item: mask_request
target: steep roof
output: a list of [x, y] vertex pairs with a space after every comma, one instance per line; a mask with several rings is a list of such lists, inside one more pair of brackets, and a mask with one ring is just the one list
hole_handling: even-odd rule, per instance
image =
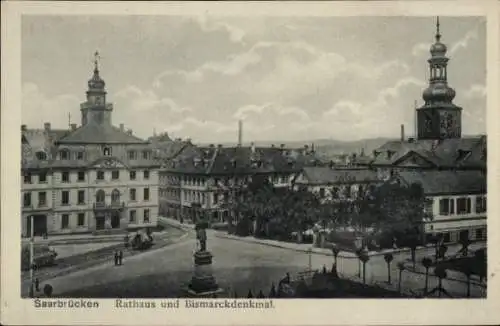
[[218, 147], [196, 147], [172, 159], [167, 166], [168, 171], [183, 173], [204, 174], [239, 174], [272, 173], [297, 172], [304, 166], [314, 164], [317, 160], [313, 153], [304, 153], [298, 150], [286, 149], [271, 147]]
[[408, 184], [417, 183], [421, 184], [424, 190], [425, 194], [429, 195], [446, 194], [463, 194], [486, 193], [487, 183], [486, 178], [486, 174], [480, 171], [474, 170], [458, 170], [454, 171], [450, 170], [446, 170], [442, 171], [434, 170], [427, 171], [423, 170], [414, 170], [412, 171], [401, 171], [396, 174], [395, 177], [402, 179]]
[[414, 152], [433, 164], [436, 167], [452, 168], [463, 167], [482, 169], [486, 169], [486, 161], [483, 155], [483, 149], [486, 149], [486, 136], [473, 137], [439, 140], [441, 141], [431, 140], [397, 141], [390, 141], [374, 151], [372, 157], [370, 164], [375, 166], [380, 165], [393, 165], [399, 161], [409, 153]]
[[338, 169], [327, 167], [303, 167], [303, 175], [308, 184], [325, 185], [333, 184], [364, 183], [380, 182], [382, 181], [379, 177], [377, 172], [366, 168], [362, 169], [358, 168], [354, 169]]
[[62, 144], [73, 143], [83, 144], [88, 143], [99, 143], [142, 144], [147, 143], [146, 141], [125, 132], [116, 127], [109, 124], [103, 124], [89, 123], [80, 127], [58, 140], [58, 143]]

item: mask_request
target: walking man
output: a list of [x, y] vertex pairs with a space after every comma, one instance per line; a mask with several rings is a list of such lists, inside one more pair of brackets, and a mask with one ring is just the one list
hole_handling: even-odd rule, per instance
[[123, 252], [121, 249], [118, 254], [118, 259], [119, 265], [122, 265], [123, 259]]
[[118, 253], [119, 252], [115, 251], [114, 256], [114, 262], [116, 267], [118, 265], [119, 255], [118, 257]]

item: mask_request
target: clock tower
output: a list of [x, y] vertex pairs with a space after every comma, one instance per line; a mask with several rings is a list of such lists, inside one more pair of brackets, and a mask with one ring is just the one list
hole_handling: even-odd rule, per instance
[[429, 66], [429, 86], [424, 90], [423, 95], [424, 105], [417, 110], [418, 139], [433, 139], [438, 140], [454, 138], [461, 138], [461, 114], [462, 108], [453, 104], [453, 100], [456, 94], [454, 89], [448, 86], [447, 77], [447, 66], [449, 59], [446, 55], [447, 48], [441, 41], [439, 18], [437, 18], [436, 29], [435, 42], [430, 49], [431, 56], [428, 60]]
[[106, 100], [105, 81], [100, 77], [99, 70], [99, 54], [96, 50], [95, 54], [93, 75], [88, 82], [88, 89], [86, 93], [86, 102], [81, 104], [82, 120], [82, 126], [90, 123], [101, 124], [111, 124], [111, 114], [113, 107], [111, 103], [107, 103]]

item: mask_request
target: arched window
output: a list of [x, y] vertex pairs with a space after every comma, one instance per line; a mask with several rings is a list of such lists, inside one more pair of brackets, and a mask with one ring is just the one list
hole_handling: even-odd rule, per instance
[[119, 190], [115, 189], [114, 189], [111, 194], [111, 201], [114, 203], [118, 203], [120, 200], [120, 194]]
[[65, 149], [64, 149], [60, 151], [60, 159], [63, 160], [69, 160], [70, 156], [70, 154], [69, 150]]
[[98, 190], [96, 194], [96, 202], [99, 203], [104, 203], [105, 201], [105, 194], [104, 190]]
[[103, 150], [103, 155], [106, 156], [111, 156], [112, 154], [112, 152], [111, 147], [104, 147]]
[[37, 151], [36, 154], [36, 158], [39, 160], [46, 160], [47, 158], [47, 154], [43, 151]]

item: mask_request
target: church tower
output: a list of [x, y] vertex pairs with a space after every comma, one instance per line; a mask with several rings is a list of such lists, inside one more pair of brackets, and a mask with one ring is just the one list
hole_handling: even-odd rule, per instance
[[82, 126], [89, 124], [111, 124], [111, 115], [113, 108], [112, 103], [106, 103], [105, 81], [99, 76], [99, 54], [96, 50], [95, 54], [93, 75], [88, 82], [88, 89], [86, 93], [86, 102], [81, 104]]
[[447, 77], [447, 66], [449, 59], [446, 55], [447, 47], [441, 42], [440, 25], [438, 16], [436, 24], [436, 28], [435, 43], [431, 46], [430, 51], [431, 57], [427, 60], [429, 64], [429, 86], [423, 92], [424, 105], [417, 109], [417, 119], [418, 139], [429, 139], [438, 140], [454, 138], [461, 138], [461, 108], [452, 103], [456, 94], [454, 89], [448, 86]]

